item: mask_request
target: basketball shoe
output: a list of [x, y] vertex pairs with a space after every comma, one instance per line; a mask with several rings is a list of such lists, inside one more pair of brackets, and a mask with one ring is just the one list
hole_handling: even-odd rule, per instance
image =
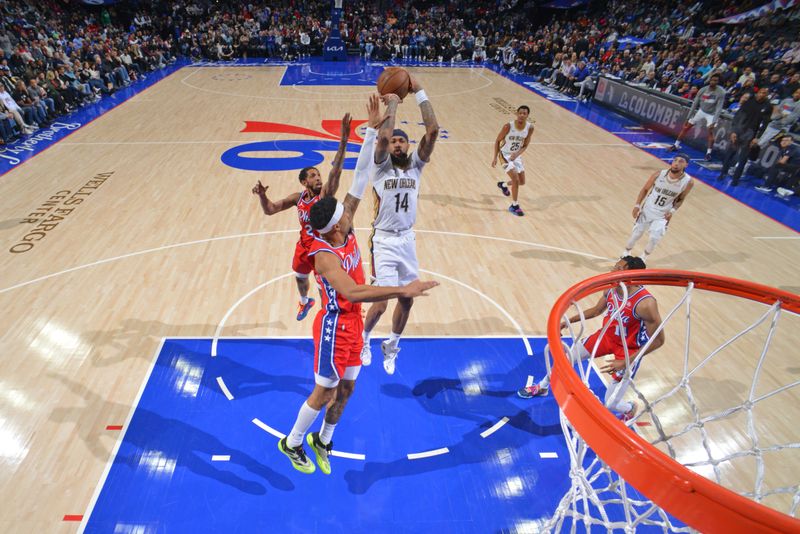
[[537, 384], [532, 385], [521, 388], [517, 391], [517, 395], [521, 398], [527, 399], [532, 398], [536, 396], [546, 396], [549, 392], [549, 387], [542, 387]]
[[505, 197], [506, 196], [510, 196], [511, 193], [506, 185], [504, 181], [501, 181], [497, 182], [497, 187], [501, 190]]
[[309, 297], [305, 305], [301, 303], [298, 304], [298, 311], [296, 319], [299, 321], [303, 320], [307, 315], [310, 310], [313, 306], [315, 302], [315, 299]]
[[395, 371], [395, 367], [397, 356], [401, 349], [397, 347], [391, 347], [388, 340], [381, 343], [381, 348], [383, 353], [384, 359], [383, 363], [386, 374], [393, 375]]
[[278, 441], [278, 449], [290, 459], [294, 468], [302, 473], [309, 474], [313, 473], [316, 469], [314, 463], [309, 460], [306, 455], [302, 445], [294, 448], [287, 447], [287, 437], [285, 437]]
[[321, 442], [318, 432], [308, 433], [306, 440], [311, 447], [315, 454], [317, 464], [322, 472], [328, 476], [331, 472], [329, 457], [332, 448], [332, 441], [326, 445]]

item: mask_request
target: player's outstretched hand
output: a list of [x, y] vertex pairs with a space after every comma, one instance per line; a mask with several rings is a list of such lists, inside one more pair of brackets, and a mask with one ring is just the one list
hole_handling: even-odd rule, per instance
[[367, 106], [368, 120], [368, 127], [378, 130], [390, 116], [388, 113], [381, 117], [380, 110], [380, 96], [376, 93], [370, 96]]
[[403, 287], [404, 297], [409, 298], [413, 298], [423, 296], [427, 296], [426, 290], [427, 291], [439, 285], [439, 282], [433, 281], [424, 281], [416, 280]]
[[252, 192], [254, 194], [260, 196], [265, 194], [267, 189], [268, 189], [268, 186], [264, 187], [260, 181], [258, 181], [256, 185], [256, 186], [253, 187]]
[[344, 141], [348, 140], [350, 136], [351, 122], [351, 116], [349, 112], [343, 116], [341, 123], [341, 140]]

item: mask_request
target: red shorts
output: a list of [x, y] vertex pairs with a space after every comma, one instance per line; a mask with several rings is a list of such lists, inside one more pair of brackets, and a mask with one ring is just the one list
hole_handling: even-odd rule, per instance
[[[623, 345], [619, 343], [610, 327], [601, 340], [594, 357], [599, 357], [612, 354], [619, 360], [625, 360], [625, 353]], [[584, 340], [584, 347], [591, 355], [594, 349], [594, 346], [598, 339], [601, 331], [597, 331], [589, 337]], [[629, 358], [633, 358], [640, 348], [637, 347], [628, 347]]]
[[337, 381], [345, 376], [346, 367], [361, 366], [361, 352], [363, 345], [363, 320], [360, 312], [352, 313], [341, 313], [329, 312], [325, 309], [321, 309], [316, 315], [313, 326], [314, 348], [314, 372], [322, 377]]
[[302, 241], [298, 240], [296, 246], [292, 264], [292, 270], [296, 273], [307, 275], [313, 271], [314, 267], [313, 261], [308, 256], [309, 249], [305, 247]]

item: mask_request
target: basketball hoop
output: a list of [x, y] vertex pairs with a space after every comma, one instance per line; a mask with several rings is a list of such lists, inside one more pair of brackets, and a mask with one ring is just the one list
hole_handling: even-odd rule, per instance
[[[757, 394], [757, 385], [762, 389], [768, 354], [782, 311], [800, 314], [800, 296], [755, 283], [702, 273], [662, 270], [630, 270], [603, 274], [574, 285], [557, 300], [548, 319], [548, 340], [553, 359], [551, 387], [561, 409], [561, 421], [571, 458], [571, 487], [548, 522], [551, 531], [574, 531], [580, 523], [588, 530], [599, 527], [630, 532], [645, 526], [658, 526], [665, 531], [738, 532], [800, 532], [800, 522], [795, 518], [800, 504], [800, 465], [787, 460], [781, 469], [794, 470], [790, 477], [794, 482], [782, 487], [765, 486], [764, 455], [790, 453], [800, 449], [799, 421], [794, 420], [794, 438], [782, 443], [762, 443], [758, 437], [765, 433], [760, 420], [754, 421], [754, 408], [779, 396], [797, 406], [799, 381], [769, 386], [769, 393]], [[655, 436], [650, 443], [614, 416], [588, 387], [590, 375], [594, 372], [589, 362], [577, 363], [577, 373], [567, 353], [560, 329], [561, 321], [574, 306], [581, 318], [579, 332], [569, 331], [574, 339], [580, 339], [584, 331], [584, 319], [579, 300], [610, 288], [620, 287], [627, 298], [626, 284], [686, 288], [678, 302], [664, 318], [660, 328], [667, 332], [686, 329], [683, 375], [676, 385], [667, 384], [666, 390], [649, 396], [640, 377], [630, 387], [646, 407], [630, 424], [652, 425]], [[707, 370], [717, 356], [758, 328], [768, 328], [766, 339], [756, 351], [743, 351], [741, 357], [753, 359], [754, 373], [745, 402], [708, 414], [696, 401], [702, 389], [692, 383], [700, 369]], [[754, 322], [720, 344], [696, 364], [690, 358], [693, 297], [728, 299], [720, 294], [766, 305], [767, 309]], [[748, 419], [739, 439], [748, 445], [739, 451], [720, 453], [708, 445], [708, 426], [737, 417]], [[756, 465], [752, 491], [726, 488], [718, 483], [722, 478], [720, 465], [730, 465], [742, 458]], [[680, 462], [681, 452], [675, 442], [688, 441], [695, 432], [707, 459]], [[691, 421], [669, 428], [663, 409], [672, 399], [682, 402]], [[776, 510], [760, 502], [768, 498], [789, 499], [788, 509]], [[641, 360], [677, 358], [673, 351], [665, 355], [663, 346], [659, 351], [644, 356]], [[685, 308], [685, 322], [672, 326], [667, 324], [680, 308]], [[692, 470], [707, 470], [717, 482]], [[707, 328], [703, 335], [718, 333]], [[643, 351], [656, 336], [653, 332]], [[653, 423], [641, 422], [649, 416]]]

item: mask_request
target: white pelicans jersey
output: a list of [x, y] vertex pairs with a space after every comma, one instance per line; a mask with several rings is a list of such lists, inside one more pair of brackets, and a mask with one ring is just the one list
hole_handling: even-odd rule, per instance
[[523, 146], [524, 142], [533, 126], [531, 123], [526, 122], [525, 126], [521, 129], [517, 129], [515, 125], [515, 121], [511, 120], [509, 124], [510, 127], [501, 146], [501, 151], [506, 160], [508, 160], [511, 153], [517, 151]]
[[421, 172], [425, 164], [419, 157], [415, 149], [410, 155], [410, 162], [407, 169], [401, 169], [394, 166], [388, 154], [384, 162], [376, 165], [374, 170], [373, 185], [373, 192], [375, 196], [375, 217], [373, 223], [373, 227], [378, 230], [394, 232], [401, 232], [412, 228], [416, 219]]
[[651, 190], [643, 203], [642, 214], [649, 220], [664, 218], [666, 214], [672, 209], [675, 200], [686, 188], [692, 179], [690, 175], [684, 173], [682, 177], [676, 180], [670, 179], [668, 168], [659, 173]]

